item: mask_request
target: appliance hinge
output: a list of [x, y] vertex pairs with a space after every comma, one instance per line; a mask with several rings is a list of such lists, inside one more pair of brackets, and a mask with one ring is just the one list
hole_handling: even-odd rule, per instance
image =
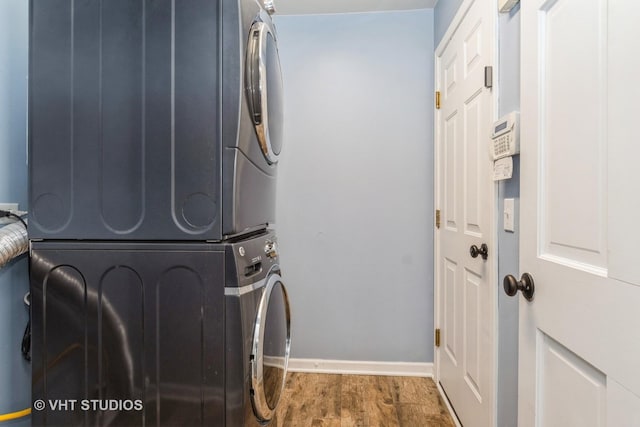
[[441, 223], [441, 212], [438, 208], [435, 212], [435, 222], [436, 228], [438, 228], [439, 230]]
[[440, 347], [440, 340], [441, 332], [439, 328], [435, 329], [435, 345], [436, 347]]
[[435, 94], [435, 105], [436, 109], [440, 109], [440, 95], [441, 97], [440, 91], [436, 91]]

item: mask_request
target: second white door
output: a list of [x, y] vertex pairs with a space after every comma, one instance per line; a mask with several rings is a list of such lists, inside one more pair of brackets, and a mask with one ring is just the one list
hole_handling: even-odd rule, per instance
[[[492, 2], [485, 0], [465, 1], [460, 9], [466, 12], [461, 20], [452, 24], [456, 28], [449, 41], [439, 47], [437, 54], [438, 87], [441, 93], [441, 107], [437, 116], [438, 201], [437, 205], [441, 212], [441, 226], [437, 233], [438, 326], [441, 330], [441, 344], [436, 354], [439, 381], [462, 424], [470, 426], [488, 426], [494, 423], [495, 381], [495, 347], [496, 255], [494, 222], [495, 188], [491, 173], [492, 162], [488, 149], [490, 130], [494, 116], [492, 91], [485, 87], [485, 66], [493, 65], [494, 35]], [[473, 258], [470, 250], [474, 246], [480, 250]], [[486, 260], [482, 253], [483, 244], [487, 245]]]

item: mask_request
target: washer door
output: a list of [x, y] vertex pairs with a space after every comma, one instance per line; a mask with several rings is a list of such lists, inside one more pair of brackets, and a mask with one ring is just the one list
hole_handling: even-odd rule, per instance
[[281, 70], [275, 34], [268, 17], [254, 22], [249, 33], [245, 72], [245, 85], [248, 104], [260, 147], [268, 163], [273, 164], [277, 162], [282, 146], [283, 122], [283, 88]]
[[262, 422], [267, 422], [273, 417], [285, 385], [290, 349], [290, 309], [288, 296], [279, 274], [273, 273], [268, 276], [266, 285], [260, 301], [254, 327], [251, 359], [251, 377], [252, 381], [251, 400], [256, 417]]

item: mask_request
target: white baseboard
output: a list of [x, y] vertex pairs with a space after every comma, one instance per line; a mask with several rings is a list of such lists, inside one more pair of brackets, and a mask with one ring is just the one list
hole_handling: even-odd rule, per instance
[[400, 376], [429, 377], [433, 377], [433, 363], [397, 362], [354, 361], [342, 360], [303, 359], [291, 358], [289, 361], [288, 370], [292, 372], [324, 373], [331, 374], [373, 375]]

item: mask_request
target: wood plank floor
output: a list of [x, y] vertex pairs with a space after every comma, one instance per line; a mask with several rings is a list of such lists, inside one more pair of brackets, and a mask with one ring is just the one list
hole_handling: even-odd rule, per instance
[[428, 426], [441, 427], [453, 427], [454, 425], [432, 379], [428, 378], [351, 375], [340, 375], [297, 373], [289, 373], [285, 391], [276, 415], [270, 426], [285, 427], [356, 427], [424, 427]]

